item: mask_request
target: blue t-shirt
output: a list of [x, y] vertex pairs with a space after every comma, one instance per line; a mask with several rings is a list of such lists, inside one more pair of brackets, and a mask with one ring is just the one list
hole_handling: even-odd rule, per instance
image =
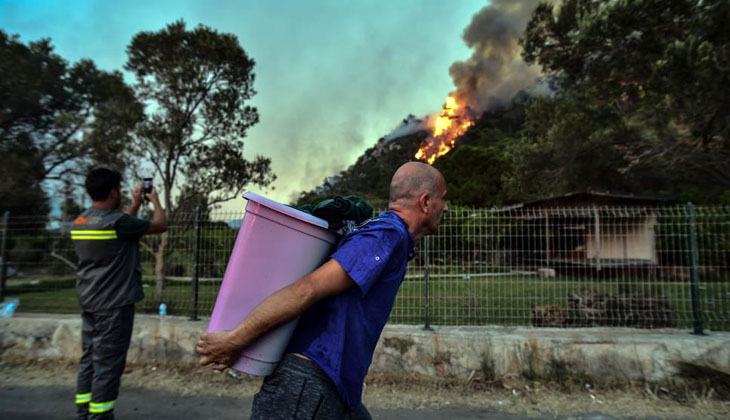
[[368, 221], [340, 240], [332, 257], [340, 264], [357, 285], [337, 295], [326, 298], [316, 303], [303, 314], [286, 351], [304, 354], [319, 365], [335, 384], [342, 398], [349, 407], [354, 408], [360, 404], [364, 379], [371, 363], [374, 350], [383, 328], [390, 314], [397, 292], [405, 274], [408, 261], [415, 256], [414, 243], [403, 220], [394, 212], [388, 211]]

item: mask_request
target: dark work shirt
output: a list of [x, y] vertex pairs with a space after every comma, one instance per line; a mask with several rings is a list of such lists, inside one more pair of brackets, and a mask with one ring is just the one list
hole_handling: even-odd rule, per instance
[[149, 222], [112, 210], [92, 207], [83, 212], [73, 223], [70, 232], [78, 258], [76, 288], [78, 293], [80, 306], [84, 311], [91, 312], [108, 310], [136, 303], [143, 299], [142, 282], [142, 269], [140, 265], [138, 240], [149, 226]]
[[124, 213], [115, 223], [115, 228], [118, 238], [124, 240], [138, 240], [145, 234], [150, 225], [150, 221], [138, 218]]

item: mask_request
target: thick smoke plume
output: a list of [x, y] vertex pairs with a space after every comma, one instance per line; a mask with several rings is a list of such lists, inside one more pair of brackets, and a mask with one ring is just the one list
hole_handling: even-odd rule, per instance
[[536, 0], [513, 1], [509, 0], [492, 0], [490, 5], [485, 7], [472, 17], [472, 22], [464, 29], [463, 38], [467, 45], [474, 50], [473, 55], [465, 61], [456, 62], [450, 67], [449, 71], [456, 87], [455, 96], [459, 101], [464, 102], [477, 111], [484, 111], [508, 101], [518, 92], [535, 84], [540, 74], [539, 66], [528, 66], [521, 58], [521, 48], [517, 41], [524, 31], [533, 11], [540, 1]]
[[[456, 88], [451, 94], [462, 107], [462, 117], [472, 120], [482, 112], [509, 102], [520, 90], [539, 91], [537, 82], [541, 72], [538, 66], [530, 66], [521, 59], [521, 48], [518, 44], [533, 11], [541, 0], [493, 0], [474, 15], [462, 35], [465, 42], [473, 51], [472, 56], [466, 60], [453, 63], [450, 67], [449, 71]], [[422, 130], [428, 130], [427, 123], [433, 116], [428, 116], [418, 120], [410, 116], [383, 139], [387, 141]], [[430, 143], [436, 141], [430, 136], [425, 142]]]

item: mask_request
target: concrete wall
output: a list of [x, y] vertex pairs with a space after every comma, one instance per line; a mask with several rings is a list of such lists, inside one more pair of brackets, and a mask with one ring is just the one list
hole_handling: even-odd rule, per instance
[[[609, 378], [656, 381], [668, 379], [676, 372], [674, 362], [684, 361], [707, 365], [730, 373], [730, 333], [711, 333], [706, 336], [695, 336], [686, 331], [655, 331], [624, 329], [549, 329], [482, 327], [435, 327], [433, 331], [424, 331], [420, 326], [388, 325], [382, 335], [375, 353], [371, 370], [381, 372], [414, 372], [437, 376], [467, 378], [477, 373], [491, 377], [518, 376], [555, 378], [565, 374]], [[80, 320], [77, 316], [59, 315], [22, 315], [9, 319], [0, 319], [0, 358], [77, 360], [80, 356]], [[200, 334], [204, 331], [207, 321], [192, 322], [180, 317], [170, 317], [162, 323], [155, 316], [137, 316], [128, 358], [130, 362], [168, 362], [197, 363], [194, 347]]]

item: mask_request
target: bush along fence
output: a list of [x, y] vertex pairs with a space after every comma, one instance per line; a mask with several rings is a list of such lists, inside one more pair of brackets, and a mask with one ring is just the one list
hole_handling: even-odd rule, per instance
[[[712, 206], [606, 206], [484, 209], [454, 208], [446, 214], [438, 233], [420, 241], [417, 258], [411, 261], [390, 318], [391, 323], [434, 325], [516, 325], [540, 327], [588, 327], [681, 328], [700, 334], [706, 330], [730, 330], [730, 207]], [[162, 301], [166, 303], [169, 314], [198, 319], [211, 313], [240, 224], [243, 213], [206, 212], [198, 211], [171, 215], [166, 237], [153, 236], [142, 238], [141, 249], [145, 298], [138, 306], [138, 312], [155, 312]], [[71, 240], [65, 232], [67, 222], [10, 215], [0, 219], [0, 245], [2, 272], [0, 295], [20, 299], [18, 311], [74, 313], [79, 310], [74, 289], [76, 260]]]

